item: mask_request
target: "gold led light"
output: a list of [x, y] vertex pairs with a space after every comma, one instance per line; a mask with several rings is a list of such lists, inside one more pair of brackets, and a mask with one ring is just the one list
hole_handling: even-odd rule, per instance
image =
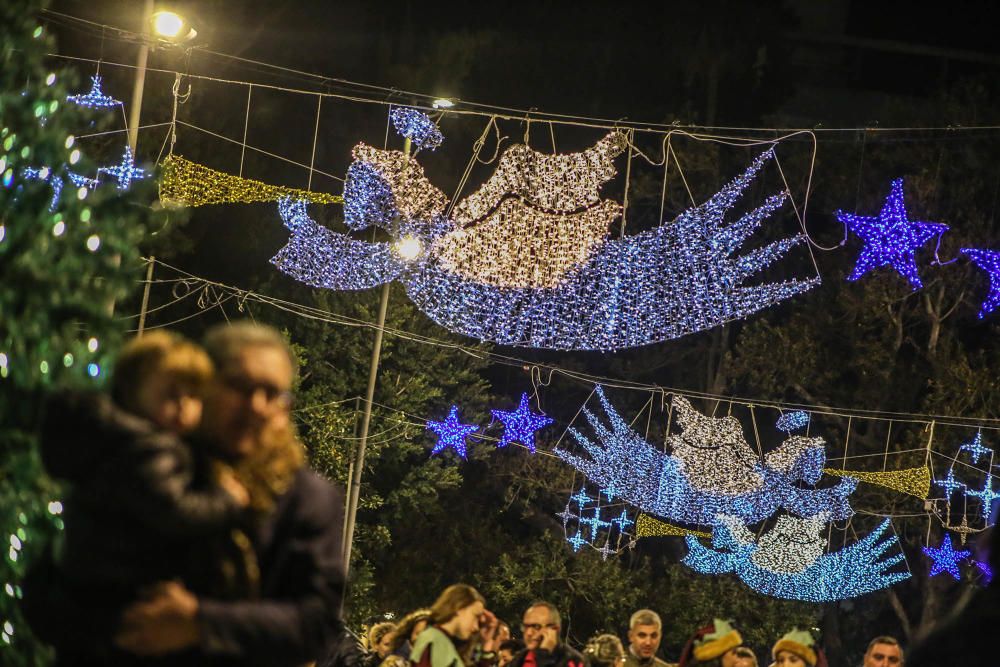
[[683, 536], [690, 535], [707, 539], [711, 538], [711, 534], [704, 532], [683, 528], [669, 524], [641, 513], [637, 518], [636, 523], [636, 537]]
[[249, 179], [218, 171], [176, 155], [170, 155], [164, 160], [159, 189], [160, 200], [165, 204], [177, 204], [193, 207], [214, 204], [271, 202], [286, 196], [321, 204], [344, 203], [341, 196], [281, 186], [270, 185], [254, 179]]
[[867, 483], [880, 486], [925, 499], [930, 494], [931, 476], [930, 470], [925, 466], [921, 467], [881, 472], [841, 470], [837, 469], [824, 469], [824, 473], [841, 477], [851, 477]]

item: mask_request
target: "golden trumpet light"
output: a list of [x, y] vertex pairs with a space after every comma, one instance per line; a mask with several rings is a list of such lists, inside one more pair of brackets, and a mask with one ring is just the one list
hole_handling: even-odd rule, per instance
[[394, 244], [395, 251], [404, 261], [411, 261], [419, 257], [422, 251], [422, 244], [418, 237], [407, 236], [400, 239]]

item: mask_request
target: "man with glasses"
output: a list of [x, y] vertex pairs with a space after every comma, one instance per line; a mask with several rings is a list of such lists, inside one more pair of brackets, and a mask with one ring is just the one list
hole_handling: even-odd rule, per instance
[[657, 613], [649, 609], [642, 609], [635, 612], [630, 618], [628, 638], [629, 644], [626, 654], [625, 667], [668, 667], [668, 664], [656, 656], [662, 639], [662, 624], [661, 619]]
[[281, 335], [272, 329], [244, 323], [213, 328], [203, 342], [218, 372], [206, 397], [200, 449], [231, 464], [247, 490], [257, 519], [249, 532], [259, 567], [260, 596], [251, 600], [225, 600], [199, 599], [177, 582], [162, 582], [149, 597], [133, 605], [124, 612], [118, 646], [141, 656], [160, 656], [185, 649], [223, 664], [300, 665], [317, 659], [340, 628], [339, 609], [343, 593], [342, 542], [343, 495], [304, 465], [304, 452], [294, 433], [290, 416], [291, 390], [297, 366], [293, 353]]
[[565, 644], [561, 639], [561, 616], [557, 608], [549, 602], [538, 601], [530, 605], [523, 615], [522, 622], [523, 638], [526, 648], [513, 658], [507, 667], [584, 667], [584, 661], [582, 654]]

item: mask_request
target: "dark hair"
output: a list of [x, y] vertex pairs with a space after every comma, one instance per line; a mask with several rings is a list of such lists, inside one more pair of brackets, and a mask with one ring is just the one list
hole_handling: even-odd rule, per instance
[[464, 584], [453, 584], [445, 589], [430, 608], [429, 623], [433, 625], [437, 625], [448, 622], [461, 610], [477, 602], [486, 603], [484, 598], [474, 587]]
[[498, 651], [509, 651], [515, 655], [525, 648], [525, 644], [519, 639], [510, 639], [502, 642], [498, 647]]

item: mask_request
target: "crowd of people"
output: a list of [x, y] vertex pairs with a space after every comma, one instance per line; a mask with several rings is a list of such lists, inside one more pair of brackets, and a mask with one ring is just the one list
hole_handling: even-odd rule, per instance
[[[632, 614], [625, 641], [612, 634], [596, 634], [579, 651], [567, 643], [559, 608], [539, 600], [524, 610], [517, 637], [510, 625], [496, 618], [477, 589], [463, 583], [447, 587], [429, 608], [416, 610], [397, 623], [374, 623], [362, 643], [343, 623], [343, 492], [309, 469], [291, 421], [292, 391], [299, 363], [281, 333], [257, 324], [235, 323], [211, 329], [200, 346], [169, 332], [155, 331], [127, 344], [116, 363], [110, 392], [63, 392], [51, 398], [41, 435], [41, 454], [48, 473], [66, 484], [63, 538], [33, 564], [23, 583], [23, 611], [37, 636], [55, 647], [58, 665], [253, 665], [341, 667], [757, 667], [758, 659], [729, 620], [716, 619], [694, 632], [675, 663], [658, 657], [664, 627], [658, 614], [646, 608]], [[771, 667], [825, 667], [825, 658], [811, 632], [791, 628], [770, 647]], [[893, 667], [904, 664], [904, 650], [894, 638], [880, 635], [867, 646], [863, 667]], [[935, 645], [947, 646], [948, 635]]]
[[[370, 667], [625, 667], [759, 667], [758, 657], [731, 622], [717, 618], [692, 634], [676, 662], [667, 662], [658, 656], [663, 633], [662, 619], [654, 610], [640, 609], [630, 616], [626, 641], [613, 634], [598, 634], [588, 640], [580, 652], [563, 639], [561, 614], [554, 604], [544, 601], [532, 602], [524, 612], [520, 626], [522, 639], [513, 638], [510, 626], [485, 609], [483, 597], [469, 585], [457, 584], [446, 588], [431, 608], [414, 611], [397, 624], [382, 622], [372, 625], [367, 634], [367, 649], [358, 646], [356, 650], [364, 656], [356, 661]], [[776, 640], [769, 652], [769, 667], [827, 667], [826, 659], [810, 631], [793, 628]], [[892, 636], [878, 636], [871, 640], [864, 655], [862, 667], [903, 667], [904, 649]], [[338, 652], [320, 663], [318, 667], [343, 667], [343, 655]]]

